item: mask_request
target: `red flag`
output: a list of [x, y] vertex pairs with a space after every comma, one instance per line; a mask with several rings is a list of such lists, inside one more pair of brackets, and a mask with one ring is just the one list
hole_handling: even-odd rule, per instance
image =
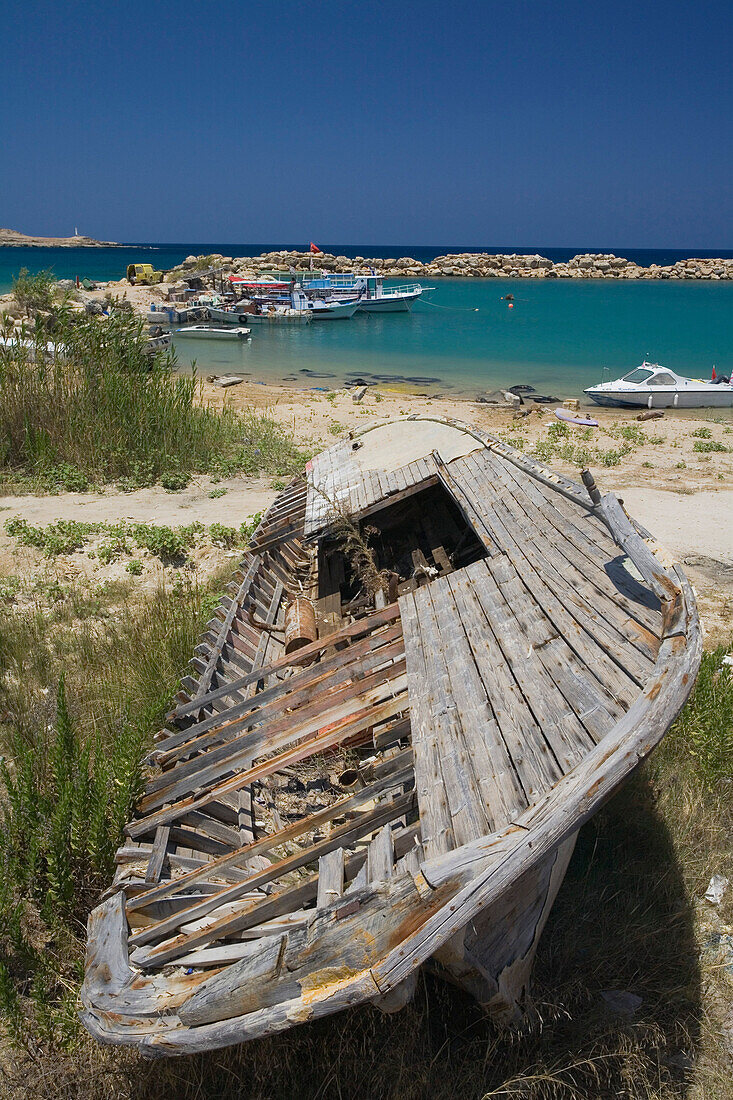
[[320, 248], [311, 241], [310, 244], [310, 252], [316, 254], [323, 252]]
[[716, 380], [717, 376], [716, 369], [714, 365], [712, 368], [712, 380]]

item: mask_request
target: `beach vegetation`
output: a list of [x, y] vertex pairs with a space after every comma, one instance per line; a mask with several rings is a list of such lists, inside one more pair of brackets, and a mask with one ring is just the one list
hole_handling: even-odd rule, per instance
[[712, 432], [709, 428], [702, 426], [691, 433], [693, 437], [697, 438], [706, 439], [710, 439], [712, 436]]
[[[222, 578], [203, 591], [185, 578], [137, 603], [122, 582], [87, 592], [68, 585], [42, 606], [0, 608], [0, 750], [4, 757], [0, 786], [0, 1018], [11, 1046], [5, 1058], [6, 1082], [20, 1096], [45, 1099], [52, 1078], [55, 1095], [146, 1100], [169, 1094], [187, 1100], [240, 1100], [243, 1085], [254, 1100], [297, 1095], [308, 1100], [330, 1100], [346, 1093], [387, 1098], [516, 1097], [537, 1100], [623, 1095], [651, 1100], [680, 1100], [685, 1094], [723, 1100], [730, 1079], [722, 1026], [724, 975], [707, 947], [696, 903], [713, 871], [732, 875], [729, 839], [733, 814], [727, 792], [733, 777], [733, 670], [723, 663], [726, 646], [705, 654], [695, 691], [664, 743], [634, 779], [582, 830], [566, 879], [540, 943], [528, 1016], [517, 1032], [498, 1028], [463, 994], [425, 973], [412, 1003], [394, 1017], [366, 1008], [225, 1051], [187, 1059], [184, 1074], [178, 1062], [147, 1061], [129, 1052], [99, 1046], [77, 1022], [76, 997], [82, 967], [85, 917], [108, 881], [121, 828], [142, 783], [141, 761], [168, 706], [198, 635], [210, 617]], [[632, 991], [643, 1002], [634, 1017], [614, 1014], [602, 996], [609, 989]]]
[[[131, 553], [133, 547], [137, 550], [145, 550], [165, 563], [179, 563], [188, 559], [191, 549], [207, 534], [205, 525], [199, 522], [177, 527], [124, 520], [117, 523], [60, 520], [44, 526], [34, 526], [22, 517], [13, 517], [5, 522], [5, 531], [23, 545], [36, 548], [50, 559], [84, 550], [103, 564], [107, 564]], [[259, 513], [234, 529], [215, 522], [208, 529], [208, 536], [213, 545], [245, 545], [260, 518]], [[94, 542], [94, 550], [87, 549]]]
[[637, 447], [643, 446], [647, 440], [643, 428], [637, 425], [612, 425], [601, 429], [612, 438], [625, 441]]
[[39, 311], [49, 311], [54, 303], [56, 287], [56, 280], [52, 271], [47, 269], [31, 274], [24, 266], [12, 280], [12, 294], [18, 307], [23, 313], [33, 316]]
[[693, 451], [699, 453], [730, 453], [733, 448], [730, 448], [718, 441], [705, 439], [697, 439], [693, 445]]
[[343, 433], [345, 429], [341, 423], [335, 421], [331, 421], [328, 429], [331, 435], [337, 436]]
[[49, 357], [46, 348], [48, 337], [41, 324], [30, 334], [31, 349], [21, 344], [0, 348], [0, 483], [5, 491], [86, 489], [112, 481], [130, 490], [164, 480], [173, 492], [198, 473], [288, 474], [300, 469], [305, 458], [276, 421], [260, 410], [211, 409], [202, 405], [200, 384], [195, 375], [176, 375], [174, 355], [168, 351], [148, 352], [142, 320], [130, 312], [114, 311], [107, 319], [71, 313], [66, 307], [58, 308], [53, 337], [58, 352]]

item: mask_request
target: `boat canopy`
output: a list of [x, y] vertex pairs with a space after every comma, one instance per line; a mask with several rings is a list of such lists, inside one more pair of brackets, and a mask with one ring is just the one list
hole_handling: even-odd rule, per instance
[[644, 363], [623, 377], [621, 381], [639, 385], [644, 384], [648, 386], [676, 386], [689, 380], [683, 379], [657, 364]]

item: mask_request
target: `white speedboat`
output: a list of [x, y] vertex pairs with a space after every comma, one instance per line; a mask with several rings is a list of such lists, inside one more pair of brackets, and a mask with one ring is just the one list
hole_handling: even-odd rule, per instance
[[185, 328], [180, 328], [175, 331], [174, 335], [176, 339], [183, 337], [202, 339], [237, 339], [242, 340], [251, 337], [250, 329], [246, 327], [236, 326], [223, 327], [219, 328], [206, 325], [192, 325]]
[[596, 404], [613, 407], [656, 408], [733, 407], [733, 387], [728, 378], [717, 378], [709, 381], [684, 377], [658, 364], [644, 361], [641, 365], [621, 378], [588, 388], [584, 391]]

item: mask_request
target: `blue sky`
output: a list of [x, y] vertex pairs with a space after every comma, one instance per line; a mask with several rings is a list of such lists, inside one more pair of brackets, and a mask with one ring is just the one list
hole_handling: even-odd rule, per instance
[[329, 0], [218, 1], [41, 3], [6, 0], [3, 6], [2, 127], [0, 139], [0, 224], [33, 234], [66, 234], [78, 229], [93, 236], [128, 241], [248, 241], [603, 246], [733, 248], [733, 4], [727, 2], [526, 0], [349, 2]]

